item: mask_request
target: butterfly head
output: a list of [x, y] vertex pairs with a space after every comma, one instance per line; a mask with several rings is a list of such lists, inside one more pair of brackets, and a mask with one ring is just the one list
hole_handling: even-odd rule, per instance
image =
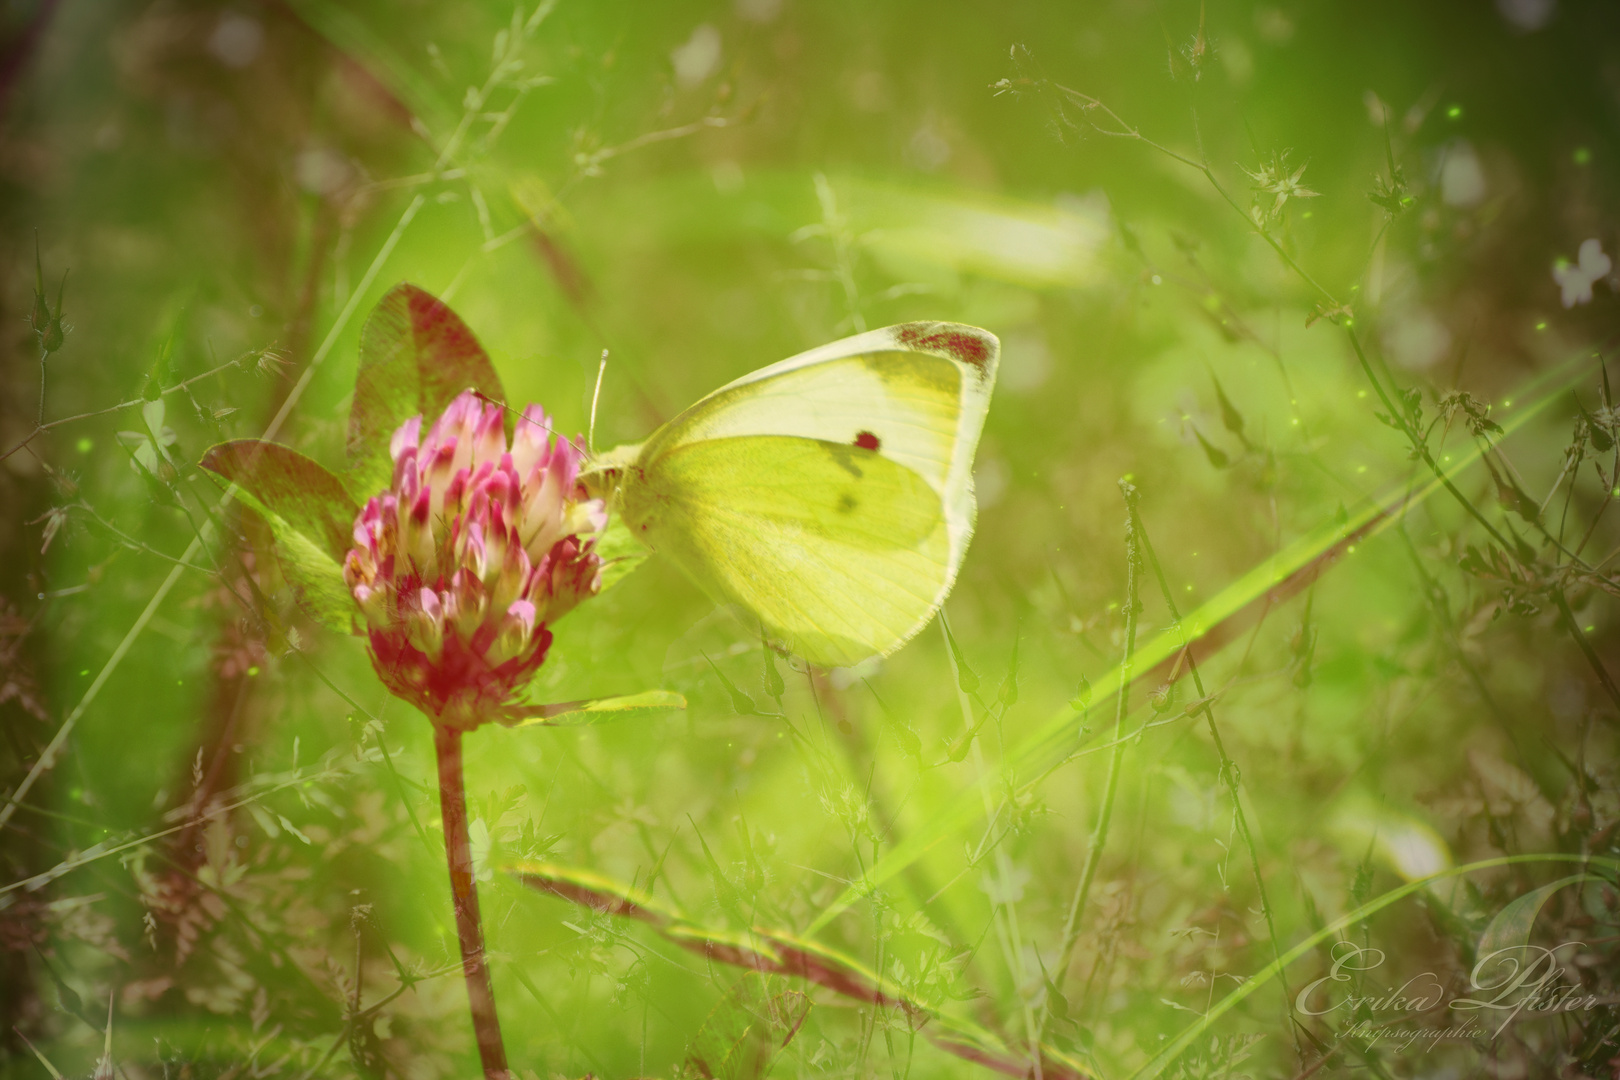
[[593, 455], [583, 464], [578, 478], [593, 498], [600, 498], [611, 504], [617, 495], [626, 472], [635, 467], [641, 448], [640, 443], [619, 446]]

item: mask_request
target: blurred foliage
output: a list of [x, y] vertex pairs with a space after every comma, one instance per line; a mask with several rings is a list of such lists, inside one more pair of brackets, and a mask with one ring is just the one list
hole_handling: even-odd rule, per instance
[[[439, 839], [429, 725], [382, 692], [360, 646], [302, 615], [251, 517], [225, 512], [194, 464], [211, 443], [266, 434], [337, 466], [362, 317], [390, 285], [407, 279], [447, 299], [482, 338], [509, 393], [583, 432], [605, 348], [596, 446], [632, 441], [729, 378], [853, 331], [921, 317], [974, 322], [1002, 337], [1004, 363], [977, 464], [979, 529], [948, 609], [949, 626], [869, 669], [805, 672], [656, 558], [560, 623], [535, 701], [558, 703], [667, 690], [689, 707], [576, 728], [481, 729], [466, 746], [480, 885], [509, 1054], [523, 1077], [738, 1075], [985, 1075], [983, 1048], [1016, 1073], [1043, 1044], [1043, 1074], [1129, 1075], [1276, 955], [1415, 876], [1501, 855], [1616, 855], [1616, 706], [1596, 672], [1619, 678], [1614, 372], [1616, 193], [1620, 188], [1620, 10], [1599, 0], [870, 5], [773, 0], [671, 4], [184, 0], [68, 4], [33, 0], [0, 16], [0, 298], [9, 338], [0, 429], [0, 691], [5, 877], [0, 883], [0, 1069], [29, 1076], [89, 1074], [104, 1058], [127, 1077], [467, 1075], [475, 1060]], [[1171, 1075], [1296, 1075], [1321, 1061], [1388, 1074], [1608, 1075], [1617, 1023], [1613, 1006], [1516, 1020], [1499, 1038], [1408, 1045], [1372, 1039], [1345, 1014], [1288, 1018], [1288, 1003], [1336, 959], [1323, 943], [1188, 1044]], [[1506, 905], [1579, 867], [1520, 862], [1439, 881], [1344, 927], [1343, 940], [1388, 956], [1365, 992], [1434, 970], [1461, 994], [1482, 932]], [[1596, 864], [1540, 906], [1535, 942], [1587, 941], [1567, 977], [1614, 998], [1614, 873]], [[651, 897], [710, 939], [762, 947], [761, 926], [864, 980], [843, 986], [682, 947], [601, 897]], [[1125, 473], [1162, 573], [1141, 572], [1138, 679], [1114, 731], [1126, 617]], [[596, 892], [542, 895], [500, 868], [526, 861], [593, 876]], [[1070, 914], [1106, 789], [1113, 824], [1082, 911]], [[1210, 632], [1197, 677], [1170, 659], [1186, 626]]]

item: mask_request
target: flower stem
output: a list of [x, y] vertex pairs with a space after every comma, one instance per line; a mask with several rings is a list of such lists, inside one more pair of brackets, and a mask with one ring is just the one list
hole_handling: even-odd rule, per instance
[[1064, 985], [1080, 933], [1080, 922], [1108, 835], [1127, 739], [1123, 737], [1124, 723], [1129, 711], [1129, 700], [1137, 627], [1137, 616], [1140, 606], [1138, 578], [1142, 563], [1138, 541], [1142, 535], [1138, 518], [1138, 493], [1134, 485], [1122, 478], [1119, 483], [1126, 505], [1126, 599], [1124, 611], [1124, 654], [1120, 666], [1113, 748], [1098, 817], [1094, 825], [1081, 875], [1067, 915], [1059, 961], [1053, 970], [1057, 987]]
[[441, 809], [456, 923], [476, 1040], [486, 1080], [510, 1080], [489, 971], [487, 965], [471, 853], [463, 776], [461, 730], [434, 725]]

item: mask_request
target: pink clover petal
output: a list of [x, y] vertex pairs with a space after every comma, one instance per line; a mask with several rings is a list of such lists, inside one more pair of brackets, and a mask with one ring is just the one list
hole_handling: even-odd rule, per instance
[[420, 480], [426, 485], [441, 490], [447, 489], [451, 476], [458, 471], [456, 461], [458, 445], [456, 439], [452, 438], [435, 449], [431, 455], [426, 457]]
[[485, 463], [497, 462], [506, 451], [503, 412], [499, 406], [490, 405], [485, 408], [476, 428], [474, 438], [474, 452], [475, 460]]
[[543, 409], [538, 405], [532, 404], [527, 406], [515, 424], [512, 442], [512, 457], [515, 470], [520, 477], [526, 477], [547, 452], [550, 429], [550, 423]]
[[525, 638], [533, 632], [536, 622], [536, 607], [529, 601], [520, 599], [512, 602], [506, 609], [507, 621], [516, 623], [521, 629], [522, 634]]
[[559, 438], [558, 455], [563, 462], [564, 470], [561, 478], [565, 488], [572, 488], [577, 479], [580, 467], [584, 457], [583, 451], [570, 442], [564, 441]]
[[523, 595], [530, 576], [530, 565], [526, 554], [520, 546], [514, 543], [507, 543], [499, 572], [493, 583], [493, 605], [498, 609], [505, 608]]
[[509, 493], [509, 478], [503, 470], [495, 467], [483, 483], [483, 489], [492, 504], [498, 507], [507, 504]]
[[488, 499], [486, 515], [488, 526], [492, 533], [499, 533], [504, 543], [508, 529], [503, 501], [497, 499], [491, 494]]
[[468, 489], [469, 474], [467, 470], [459, 470], [451, 477], [436, 507], [437, 512], [453, 515], [461, 514]]
[[[469, 468], [475, 464], [476, 435], [482, 411], [480, 403], [470, 392], [464, 392], [451, 404], [450, 411], [459, 410], [454, 428], [455, 469]], [[447, 410], [446, 419], [451, 414]]]
[[352, 527], [352, 536], [356, 546], [370, 550], [375, 548], [375, 540], [374, 525], [381, 514], [376, 507], [377, 499], [372, 499], [355, 521]]
[[460, 565], [465, 568], [473, 568], [476, 576], [482, 577], [482, 568], [486, 553], [484, 524], [476, 518], [469, 518], [462, 538]]
[[450, 439], [471, 432], [476, 424], [481, 408], [480, 402], [471, 391], [463, 391], [454, 398], [432, 427], [429, 438], [436, 442], [442, 443]]
[[406, 476], [415, 476], [419, 473], [418, 458], [418, 450], [415, 445], [403, 447], [399, 454], [394, 457], [394, 463], [392, 473], [391, 487], [398, 489]]
[[438, 594], [433, 590], [425, 586], [419, 589], [418, 599], [421, 611], [436, 622], [442, 620], [442, 606]]
[[398, 499], [408, 502], [412, 501], [423, 486], [421, 471], [415, 467], [415, 456], [409, 456], [402, 462], [400, 472], [392, 487]]
[[426, 528], [431, 520], [431, 489], [422, 489], [415, 496], [410, 505], [408, 520], [417, 528]]
[[508, 549], [505, 530], [496, 528], [492, 526], [486, 531], [484, 556], [478, 568], [479, 576], [488, 584], [492, 585], [499, 580], [505, 563]]
[[419, 445], [422, 417], [418, 415], [411, 418], [395, 431], [390, 440], [390, 454], [393, 461], [398, 462], [402, 454], [407, 448], [413, 450]]

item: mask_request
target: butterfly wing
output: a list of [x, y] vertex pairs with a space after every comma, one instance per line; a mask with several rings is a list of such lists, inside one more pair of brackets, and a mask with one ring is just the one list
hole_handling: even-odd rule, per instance
[[718, 600], [742, 604], [757, 615], [771, 634], [812, 662], [841, 666], [894, 651], [927, 623], [950, 590], [973, 530], [975, 510], [971, 478], [972, 461], [993, 385], [1000, 346], [986, 331], [954, 324], [920, 323], [887, 328], [839, 341], [745, 376], [696, 403], [644, 443], [620, 481], [618, 503], [628, 529], [653, 548], [671, 558]]

